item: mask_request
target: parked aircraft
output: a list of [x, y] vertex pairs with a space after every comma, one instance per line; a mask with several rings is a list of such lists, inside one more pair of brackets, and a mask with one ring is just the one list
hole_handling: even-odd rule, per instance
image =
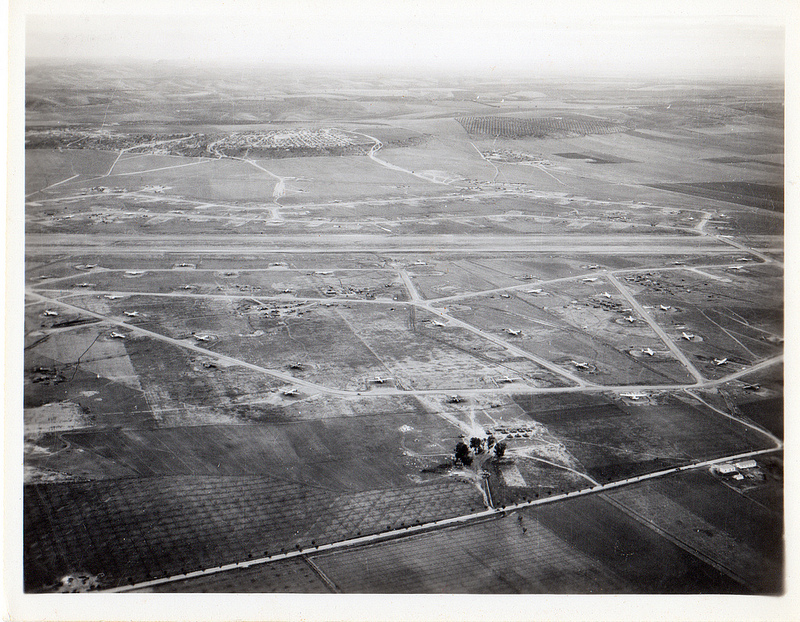
[[54, 310], [48, 309], [44, 311], [43, 315], [46, 316], [56, 316], [60, 315]]
[[714, 358], [713, 360], [716, 366], [718, 366], [725, 365], [728, 361], [728, 357], [720, 359]]
[[682, 332], [682, 334], [683, 338], [690, 341], [693, 339], [694, 339], [695, 335], [690, 333], [684, 332]]
[[648, 397], [648, 394], [643, 392], [632, 392], [628, 393], [620, 393], [620, 397], [625, 397], [632, 400], [638, 400], [642, 398]]
[[651, 349], [649, 347], [642, 350], [642, 353], [650, 356], [654, 356], [655, 352]]

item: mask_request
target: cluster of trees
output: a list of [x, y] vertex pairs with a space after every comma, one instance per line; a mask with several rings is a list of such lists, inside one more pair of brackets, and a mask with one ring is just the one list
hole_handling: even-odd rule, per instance
[[513, 138], [523, 136], [531, 136], [538, 137], [572, 135], [605, 134], [624, 131], [630, 129], [624, 125], [608, 121], [563, 117], [545, 117], [521, 119], [512, 117], [490, 116], [486, 117], [463, 117], [457, 119], [469, 134]]
[[468, 446], [463, 440], [456, 445], [454, 459], [456, 465], [468, 466], [472, 463], [473, 455], [477, 455], [481, 454], [485, 451], [494, 453], [496, 459], [502, 458], [506, 449], [506, 443], [502, 441], [496, 442], [493, 436], [489, 435], [485, 440], [477, 437], [472, 437]]

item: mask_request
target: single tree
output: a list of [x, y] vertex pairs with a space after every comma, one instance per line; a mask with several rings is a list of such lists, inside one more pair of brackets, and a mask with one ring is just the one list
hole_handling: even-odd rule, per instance
[[496, 444], [494, 448], [495, 452], [495, 455], [498, 459], [503, 457], [504, 454], [506, 449], [506, 443], [502, 441]]

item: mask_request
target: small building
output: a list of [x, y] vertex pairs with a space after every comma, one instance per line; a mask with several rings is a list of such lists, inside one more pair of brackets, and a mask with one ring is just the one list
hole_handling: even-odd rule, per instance
[[728, 474], [733, 472], [737, 470], [735, 465], [730, 463], [726, 463], [726, 464], [719, 465], [718, 470], [721, 474]]
[[743, 480], [744, 478], [744, 477], [741, 473], [737, 473], [732, 477], [736, 480]]
[[748, 460], [742, 461], [735, 463], [735, 467], [739, 469], [746, 469], [755, 468], [757, 465], [756, 461], [752, 459]]

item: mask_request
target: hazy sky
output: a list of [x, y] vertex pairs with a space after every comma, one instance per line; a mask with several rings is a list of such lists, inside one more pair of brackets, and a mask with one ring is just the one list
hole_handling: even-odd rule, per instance
[[600, 2], [519, 2], [512, 0], [485, 2], [440, 0], [381, 3], [347, 0], [196, 1], [190, 5], [178, 0], [133, 2], [85, 1], [68, 6], [43, 1], [27, 3], [26, 56], [86, 59], [127, 58], [161, 60], [223, 61], [245, 59], [249, 61], [394, 68], [417, 67], [473, 69], [477, 72], [531, 70], [541, 74], [580, 73], [593, 75], [771, 77], [783, 74], [784, 38], [782, 19], [772, 4], [732, 2], [718, 5], [729, 10], [718, 15], [712, 3]]

